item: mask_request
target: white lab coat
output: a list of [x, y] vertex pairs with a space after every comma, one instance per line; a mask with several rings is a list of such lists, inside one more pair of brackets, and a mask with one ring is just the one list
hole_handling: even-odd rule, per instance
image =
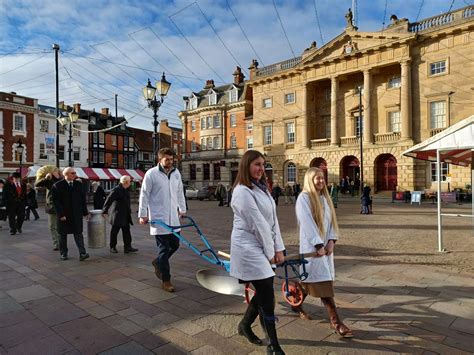
[[[325, 235], [321, 236], [318, 228], [311, 213], [311, 205], [309, 196], [305, 191], [298, 196], [296, 207], [296, 213], [299, 229], [300, 249], [300, 253], [309, 253], [316, 252], [316, 245], [323, 244], [326, 246], [329, 240], [337, 240], [338, 238], [333, 229], [331, 211], [325, 197], [321, 196], [324, 207], [324, 225]], [[307, 258], [308, 264], [304, 265], [309, 275], [305, 282], [314, 282], [333, 281], [335, 277], [334, 259], [333, 254], [329, 256]]]
[[[156, 166], [146, 172], [145, 176], [142, 183], [139, 200], [139, 208], [138, 217], [147, 217], [151, 220], [160, 220], [169, 225], [175, 226], [180, 225], [180, 221], [178, 211], [182, 213], [186, 213], [186, 208], [181, 177], [180, 173], [177, 169], [172, 172], [169, 177]], [[150, 224], [150, 235], [158, 235], [169, 234], [171, 233], [162, 227]]]
[[231, 239], [231, 246], [230, 275], [241, 280], [248, 281], [265, 279], [274, 276], [275, 274], [269, 262], [275, 255], [276, 251], [282, 251], [286, 248], [283, 243], [277, 217], [275, 203], [270, 194], [255, 186], [251, 189], [243, 185], [237, 185], [233, 191], [231, 204], [234, 214], [234, 218]]

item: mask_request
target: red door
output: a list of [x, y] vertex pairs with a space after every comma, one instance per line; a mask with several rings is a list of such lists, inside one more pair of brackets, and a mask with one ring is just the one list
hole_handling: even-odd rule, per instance
[[397, 183], [397, 162], [395, 157], [389, 154], [380, 156], [377, 160], [377, 191], [381, 191], [388, 190], [392, 191], [396, 189]]

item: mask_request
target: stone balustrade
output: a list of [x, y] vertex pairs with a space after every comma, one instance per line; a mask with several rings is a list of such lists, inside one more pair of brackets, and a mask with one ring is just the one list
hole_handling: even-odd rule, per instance
[[474, 16], [474, 6], [468, 6], [461, 9], [451, 12], [437, 16], [431, 17], [419, 22], [411, 23], [409, 26], [409, 32], [420, 32], [455, 22], [464, 20], [473, 16]]
[[341, 137], [341, 145], [344, 146], [358, 145], [359, 143], [359, 138], [356, 136], [352, 136], [348, 137]]
[[309, 142], [311, 142], [311, 148], [325, 147], [330, 145], [330, 139], [326, 138], [321, 138], [323, 139], [313, 139]]
[[277, 63], [257, 69], [256, 74], [257, 78], [259, 76], [263, 76], [270, 75], [276, 72], [292, 68], [302, 61], [302, 57], [300, 56], [293, 58]]
[[446, 128], [434, 128], [436, 129], [431, 129], [430, 132], [430, 137], [431, 137], [443, 131]]
[[401, 134], [400, 132], [390, 132], [388, 133], [378, 133], [374, 134], [375, 139], [375, 143], [380, 143], [395, 142], [399, 140], [400, 140]]

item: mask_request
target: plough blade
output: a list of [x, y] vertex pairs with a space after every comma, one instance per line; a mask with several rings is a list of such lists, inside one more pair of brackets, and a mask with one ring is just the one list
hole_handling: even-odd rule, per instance
[[212, 291], [223, 294], [230, 295], [245, 296], [245, 284], [240, 284], [237, 279], [230, 276], [228, 272], [218, 269], [202, 269], [197, 272], [196, 275], [197, 280], [201, 286]]

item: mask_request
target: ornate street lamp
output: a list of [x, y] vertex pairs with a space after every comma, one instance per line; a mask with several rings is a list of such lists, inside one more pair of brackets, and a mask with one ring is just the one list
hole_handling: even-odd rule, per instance
[[[167, 95], [171, 85], [171, 83], [167, 81], [165, 77], [165, 73], [163, 73], [161, 80], [156, 82], [156, 87], [153, 87], [149, 79], [148, 80], [147, 86], [143, 88], [143, 94], [148, 104], [148, 107], [153, 110], [154, 127], [153, 142], [153, 153], [155, 162], [157, 162], [157, 153], [160, 148], [160, 142], [158, 130], [159, 123], [158, 118], [158, 111], [165, 98]], [[159, 96], [159, 99], [156, 97]]]
[[19, 140], [17, 142], [16, 151], [19, 156], [19, 164], [20, 176], [22, 179], [22, 158], [24, 150], [25, 147], [23, 146], [21, 138], [19, 138]]
[[69, 138], [67, 142], [68, 142], [68, 166], [70, 167], [74, 166], [73, 153], [72, 145], [73, 141], [72, 137], [73, 135], [73, 124], [78, 121], [80, 115], [74, 111], [70, 111], [72, 112], [68, 112], [68, 116], [64, 116], [59, 118], [60, 123], [63, 127], [69, 124]]

